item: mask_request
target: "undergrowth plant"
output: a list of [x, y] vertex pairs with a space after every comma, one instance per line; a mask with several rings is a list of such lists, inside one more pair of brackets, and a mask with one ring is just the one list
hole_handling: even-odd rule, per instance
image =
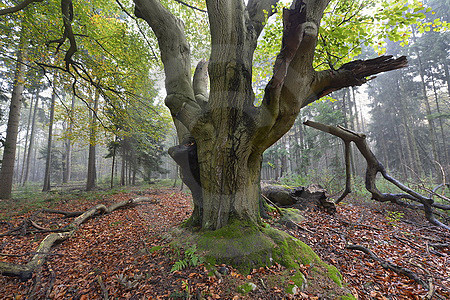
[[398, 224], [401, 220], [403, 218], [404, 214], [403, 212], [393, 211], [389, 211], [387, 214], [386, 218], [390, 225], [394, 226], [394, 227], [398, 225]]
[[201, 261], [200, 257], [197, 254], [197, 249], [195, 245], [188, 248], [184, 251], [184, 258], [179, 260], [175, 262], [171, 269], [171, 272], [179, 271], [184, 269], [190, 266], [194, 267], [199, 265]]

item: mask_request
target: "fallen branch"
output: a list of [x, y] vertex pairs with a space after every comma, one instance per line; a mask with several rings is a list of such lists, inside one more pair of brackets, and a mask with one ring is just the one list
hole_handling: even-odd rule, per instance
[[394, 271], [395, 273], [404, 275], [413, 280], [424, 287], [428, 290], [430, 290], [430, 288], [428, 284], [420, 278], [417, 274], [406, 268], [395, 265], [384, 260], [375, 255], [372, 251], [365, 247], [360, 245], [347, 245], [346, 247], [347, 249], [356, 250], [363, 252], [368, 255], [374, 260], [378, 262], [384, 269]]
[[374, 230], [380, 231], [384, 230], [383, 229], [376, 227], [364, 224], [356, 223], [351, 223], [349, 222], [338, 218], [337, 220], [345, 225], [355, 227], [361, 227]]
[[55, 214], [60, 214], [64, 215], [64, 218], [75, 217], [77, 217], [83, 213], [84, 212], [71, 212], [63, 211], [48, 209], [42, 209], [41, 211], [43, 212]]
[[283, 214], [280, 208], [273, 202], [267, 197], [265, 195], [261, 194], [261, 195], [265, 201], [272, 205], [273, 207], [274, 205], [274, 207], [280, 215], [281, 216], [283, 216]]
[[[366, 135], [361, 133], [354, 132], [340, 126], [331, 126], [307, 120], [304, 124], [311, 127], [327, 133], [329, 133], [340, 138], [350, 147], [351, 142], [355, 143], [358, 149], [365, 159], [367, 163], [365, 181], [366, 188], [372, 195], [372, 199], [381, 202], [391, 202], [398, 205], [410, 207], [412, 205], [400, 200], [404, 199], [410, 200], [421, 203], [419, 207], [425, 212], [425, 216], [430, 223], [450, 230], [449, 226], [441, 222], [434, 217], [434, 213], [432, 207], [443, 209], [450, 209], [450, 205], [449, 207], [434, 203], [433, 199], [424, 196], [406, 186], [405, 185], [389, 175], [384, 167], [371, 150], [366, 140]], [[387, 193], [383, 193], [379, 191], [376, 185], [376, 177], [378, 173], [381, 173], [385, 180], [389, 181], [403, 191], [404, 193], [395, 194]], [[341, 196], [338, 201], [343, 199]], [[348, 160], [347, 154], [345, 159]]]
[[152, 200], [147, 197], [138, 197], [138, 198], [116, 203], [108, 207], [102, 204], [99, 204], [86, 211], [76, 218], [66, 227], [68, 231], [57, 233], [52, 233], [46, 236], [40, 244], [35, 252], [36, 253], [27, 264], [15, 264], [7, 262], [0, 262], [0, 274], [8, 276], [13, 276], [18, 277], [23, 281], [29, 280], [32, 276], [34, 271], [38, 269], [45, 261], [47, 256], [54, 245], [63, 241], [73, 236], [81, 224], [92, 217], [97, 216], [95, 215], [110, 213], [116, 209], [136, 204], [140, 202], [148, 202]]

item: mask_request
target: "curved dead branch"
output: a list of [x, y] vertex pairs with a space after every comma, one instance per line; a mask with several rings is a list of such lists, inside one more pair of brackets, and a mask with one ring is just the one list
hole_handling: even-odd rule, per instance
[[[435, 218], [432, 208], [434, 207], [446, 210], [448, 210], [450, 207], [438, 203], [434, 203], [433, 199], [424, 196], [406, 186], [402, 183], [389, 175], [384, 167], [371, 150], [367, 143], [365, 134], [355, 132], [339, 126], [331, 126], [307, 120], [304, 124], [311, 127], [327, 133], [329, 133], [342, 139], [346, 143], [354, 142], [358, 149], [365, 159], [367, 163], [365, 183], [366, 188], [372, 195], [372, 199], [381, 202], [391, 202], [403, 206], [409, 206], [402, 199], [412, 200], [421, 204], [419, 207], [425, 212], [425, 216], [430, 223], [450, 230], [449, 226], [441, 222]], [[379, 191], [376, 185], [376, 177], [378, 173], [381, 173], [384, 178], [396, 186], [404, 192], [395, 194], [387, 193], [383, 193]], [[342, 200], [346, 195], [343, 194], [338, 200]]]
[[73, 220], [69, 225], [63, 228], [64, 232], [52, 233], [47, 235], [37, 248], [33, 257], [25, 264], [15, 264], [7, 262], [0, 262], [0, 274], [8, 276], [13, 276], [18, 277], [23, 281], [29, 280], [32, 276], [34, 271], [38, 269], [45, 261], [50, 252], [51, 248], [57, 243], [59, 243], [73, 236], [81, 224], [92, 217], [101, 214], [111, 213], [114, 210], [136, 204], [142, 202], [147, 202], [151, 200], [147, 197], [140, 197], [116, 203], [108, 207], [102, 204], [99, 204], [84, 212]]

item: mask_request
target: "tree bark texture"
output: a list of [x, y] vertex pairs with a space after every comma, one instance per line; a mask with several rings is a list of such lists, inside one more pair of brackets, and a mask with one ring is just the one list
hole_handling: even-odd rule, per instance
[[252, 75], [253, 53], [267, 17], [273, 14], [278, 0], [250, 0], [246, 6], [243, 0], [207, 0], [211, 39], [211, 53], [208, 63], [201, 60], [192, 78], [189, 45], [186, 40], [183, 23], [172, 14], [158, 0], [134, 0], [136, 16], [145, 20], [153, 30], [158, 40], [166, 77], [165, 84], [167, 95], [165, 102], [171, 112], [177, 131], [180, 145], [168, 151], [181, 167], [183, 180], [192, 189], [194, 200], [194, 214], [191, 220], [193, 225], [208, 229], [218, 229], [237, 219], [256, 224], [260, 222], [259, 214], [260, 182], [262, 155], [264, 151], [278, 140], [292, 127], [301, 108], [335, 90], [345, 87], [359, 85], [367, 81], [366, 76], [406, 66], [406, 58], [394, 59], [388, 56], [366, 61], [356, 61], [345, 65], [339, 69], [317, 72], [313, 69], [312, 63], [318, 34], [318, 26], [329, 0], [295, 0], [290, 8], [283, 10], [284, 29], [281, 50], [275, 61], [272, 78], [266, 86], [264, 98], [261, 105], [255, 106], [255, 96], [252, 89]]
[[22, 94], [24, 89], [25, 79], [24, 51], [24, 41], [23, 34], [21, 34], [17, 52], [17, 63], [16, 63], [11, 101], [9, 111], [8, 123], [7, 125], [2, 164], [0, 175], [0, 199], [9, 199], [11, 196], [12, 189], [16, 149], [20, 116], [20, 112], [23, 98]]

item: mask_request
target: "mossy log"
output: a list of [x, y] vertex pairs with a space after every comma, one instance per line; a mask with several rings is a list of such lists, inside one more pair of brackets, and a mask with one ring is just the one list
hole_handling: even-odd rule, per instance
[[50, 252], [52, 247], [56, 244], [64, 241], [72, 236], [83, 222], [97, 215], [110, 213], [115, 210], [136, 204], [142, 202], [149, 202], [153, 199], [146, 197], [139, 197], [137, 198], [123, 201], [113, 204], [108, 207], [102, 204], [97, 205], [84, 212], [73, 220], [70, 224], [62, 228], [63, 232], [51, 233], [44, 238], [36, 250], [34, 256], [25, 264], [17, 264], [6, 262], [0, 262], [0, 274], [8, 276], [13, 276], [18, 277], [23, 281], [29, 280], [32, 276], [34, 271], [40, 267], [45, 261], [47, 256]]
[[314, 209], [318, 207], [332, 214], [336, 212], [335, 204], [329, 200], [327, 192], [321, 185], [312, 184], [307, 187], [290, 187], [279, 185], [267, 185], [262, 188], [262, 194], [269, 199], [269, 200], [282, 207], [293, 207], [304, 211], [306, 208], [310, 208]]

